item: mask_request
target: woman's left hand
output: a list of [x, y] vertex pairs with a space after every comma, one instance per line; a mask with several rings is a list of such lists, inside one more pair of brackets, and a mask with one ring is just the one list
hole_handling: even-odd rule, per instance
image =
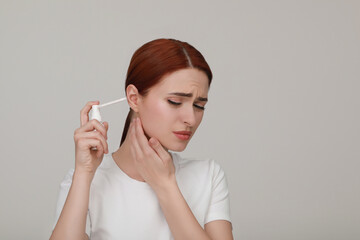
[[175, 175], [175, 169], [171, 155], [165, 150], [158, 140], [152, 137], [148, 141], [144, 133], [141, 122], [140, 118], [135, 118], [131, 123], [129, 128], [131, 147], [130, 147], [132, 155], [135, 160], [135, 165], [138, 171], [143, 178], [155, 191], [160, 190], [169, 186], [176, 180]]

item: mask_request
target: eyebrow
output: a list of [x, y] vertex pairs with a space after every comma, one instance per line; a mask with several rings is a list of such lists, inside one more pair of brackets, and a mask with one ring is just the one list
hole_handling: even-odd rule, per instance
[[[194, 95], [191, 93], [175, 92], [171, 93], [168, 94], [171, 95], [172, 95], [184, 97], [191, 97]], [[198, 101], [202, 101], [207, 102], [208, 100], [208, 98], [202, 97], [198, 97], [197, 99]]]

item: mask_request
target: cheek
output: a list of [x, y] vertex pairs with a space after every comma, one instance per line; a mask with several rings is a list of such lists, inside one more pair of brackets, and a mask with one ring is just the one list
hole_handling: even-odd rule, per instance
[[198, 122], [198, 126], [200, 124], [204, 115], [204, 112], [201, 112], [201, 114], [199, 114]]
[[158, 137], [157, 135], [161, 134], [163, 128], [167, 126], [167, 121], [171, 115], [169, 109], [169, 107], [161, 101], [154, 101], [144, 106], [143, 111], [139, 112], [139, 114], [143, 122], [143, 127], [146, 133], [151, 137], [151, 136]]
[[202, 120], [204, 113], [202, 112], [198, 114], [196, 118], [196, 124], [195, 129], [197, 129], [200, 124], [202, 121]]
[[[162, 120], [163, 123], [164, 121], [169, 114], [169, 111], [168, 106], [161, 101], [157, 101], [150, 104], [147, 106], [146, 107], [146, 113], [149, 119], [153, 119]], [[160, 124], [161, 124], [161, 122], [157, 122]]]

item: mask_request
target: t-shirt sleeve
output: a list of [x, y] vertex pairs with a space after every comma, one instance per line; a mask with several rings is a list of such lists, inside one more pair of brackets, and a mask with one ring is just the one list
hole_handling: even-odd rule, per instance
[[[74, 169], [70, 169], [66, 175], [65, 176], [60, 185], [60, 186], [57, 203], [56, 207], [55, 220], [53, 226], [53, 231], [59, 218], [64, 205], [72, 183], [73, 173], [74, 175]], [[86, 232], [89, 237], [90, 235], [90, 223], [89, 212], [87, 213], [86, 228]]]
[[212, 221], [217, 220], [226, 220], [231, 222], [230, 215], [230, 208], [229, 193], [228, 189], [227, 180], [224, 172], [220, 165], [213, 160], [211, 160], [210, 165], [210, 169], [212, 177], [212, 190], [209, 208], [206, 216], [205, 217], [205, 224]]

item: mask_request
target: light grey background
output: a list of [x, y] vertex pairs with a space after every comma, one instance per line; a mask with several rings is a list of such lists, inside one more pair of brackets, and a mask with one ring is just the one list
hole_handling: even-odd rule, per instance
[[[99, 100], [104, 103], [124, 96], [124, 79], [133, 52], [144, 43], [159, 37], [174, 38], [189, 42], [201, 51], [211, 66], [214, 76], [209, 96], [210, 100], [202, 124], [188, 148], [182, 155], [203, 158], [210, 157], [219, 162], [226, 172], [230, 190], [232, 218], [235, 238], [244, 240], [319, 239], [360, 239], [360, 174], [359, 84], [360, 74], [360, 1], [132, 1], [18, 1], [0, 1], [0, 46], [1, 158], [0, 239], [47, 239], [51, 234], [59, 185], [66, 172], [74, 165], [74, 151], [73, 132], [79, 125], [79, 112], [88, 100]], [[117, 149], [128, 107], [123, 103], [102, 109], [103, 119], [110, 123], [109, 136], [110, 152]]]

